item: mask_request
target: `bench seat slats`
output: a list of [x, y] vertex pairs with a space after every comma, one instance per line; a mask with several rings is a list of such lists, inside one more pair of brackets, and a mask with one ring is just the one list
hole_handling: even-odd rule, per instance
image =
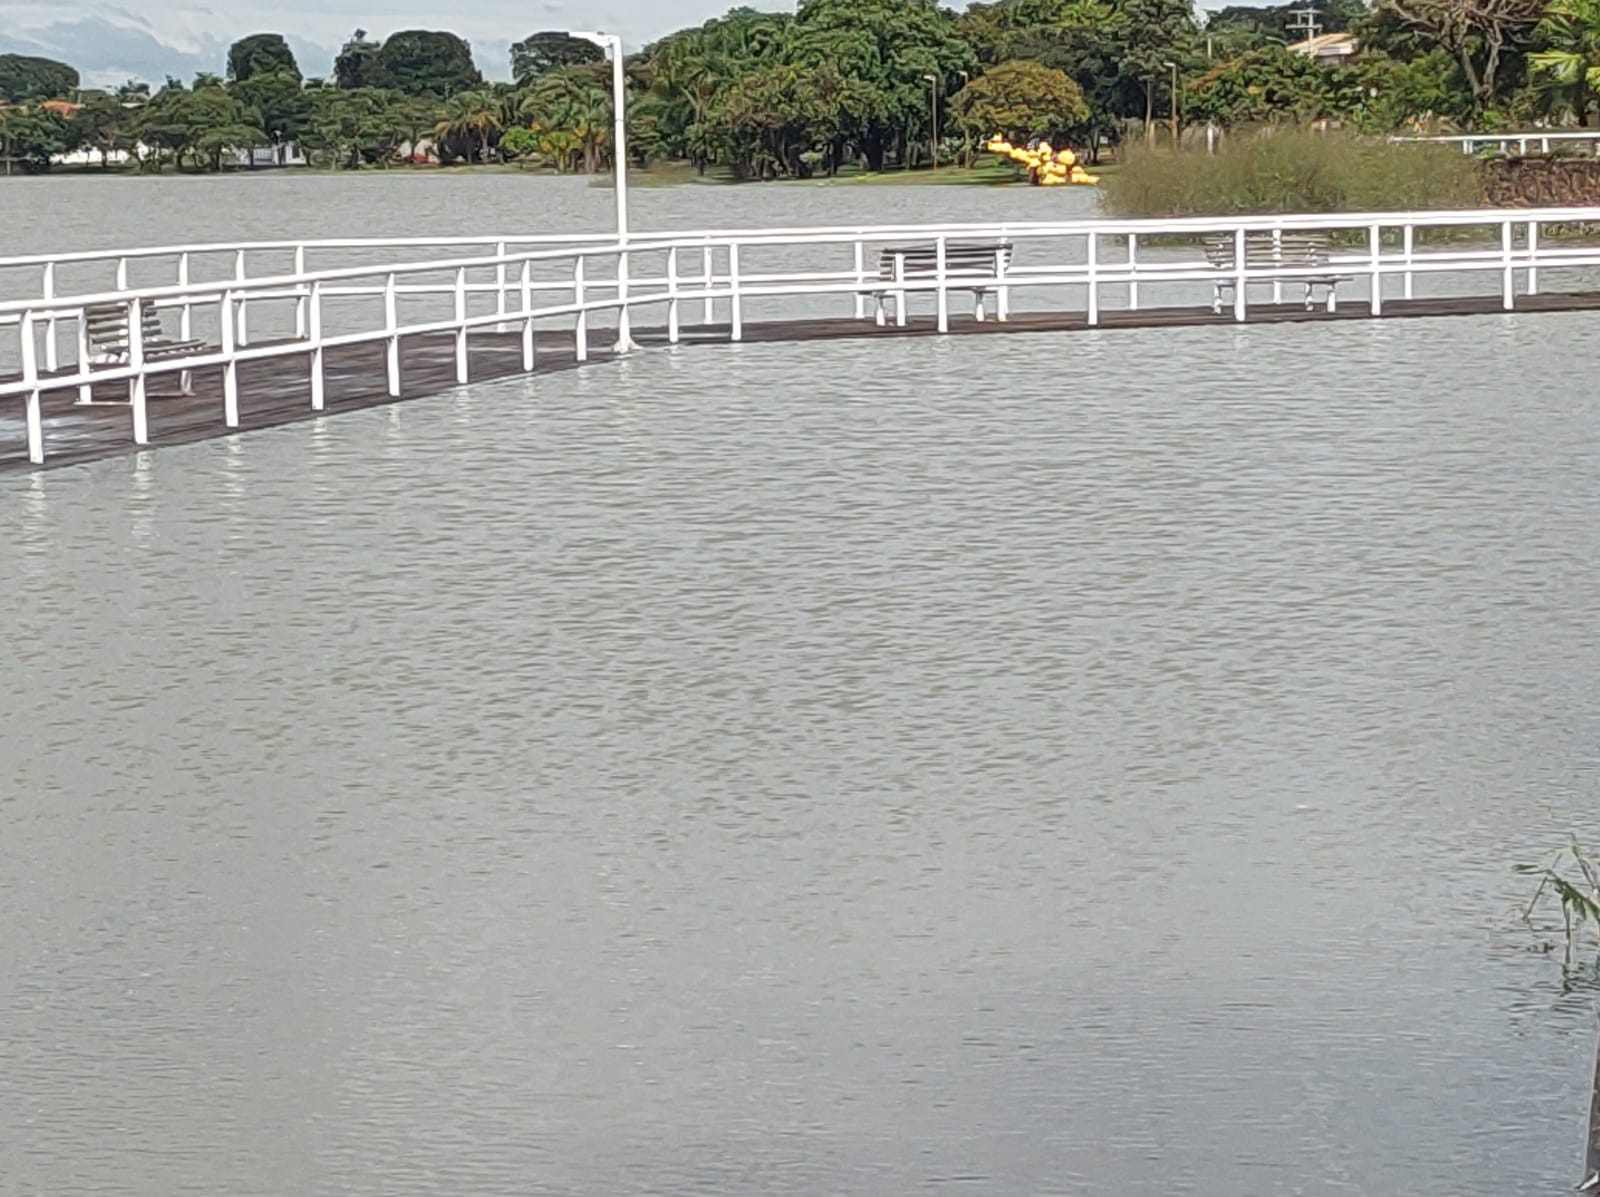
[[[944, 247], [944, 276], [947, 281], [972, 280], [968, 286], [956, 288], [971, 291], [976, 301], [976, 318], [984, 318], [984, 299], [990, 289], [1004, 286], [1000, 281], [1011, 260], [1013, 249], [1012, 243], [1003, 241], [988, 243], [948, 242]], [[937, 243], [883, 247], [878, 258], [878, 280], [880, 287], [873, 294], [877, 304], [878, 324], [884, 324], [886, 302], [894, 301], [898, 323], [904, 323], [905, 293], [890, 284], [902, 284], [909, 281], [939, 278], [940, 251]], [[1002, 289], [1001, 319], [1005, 318], [1004, 293]]]
[[[1326, 291], [1326, 307], [1329, 312], [1336, 310], [1336, 290], [1338, 283], [1350, 281], [1350, 276], [1337, 273], [1330, 262], [1331, 237], [1323, 233], [1273, 232], [1263, 230], [1246, 232], [1244, 236], [1244, 268], [1249, 269], [1268, 269], [1289, 272], [1274, 279], [1254, 280], [1261, 282], [1293, 282], [1305, 287], [1305, 307], [1312, 308], [1315, 289], [1321, 287]], [[1225, 292], [1234, 292], [1240, 283], [1233, 273], [1239, 269], [1237, 235], [1230, 233], [1208, 235], [1203, 239], [1207, 262], [1221, 274], [1213, 283], [1213, 310], [1220, 313]]]

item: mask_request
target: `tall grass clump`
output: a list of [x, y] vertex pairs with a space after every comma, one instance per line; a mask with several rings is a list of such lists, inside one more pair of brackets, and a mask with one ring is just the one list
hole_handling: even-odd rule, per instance
[[1295, 127], [1277, 127], [1226, 136], [1212, 155], [1202, 147], [1177, 149], [1139, 144], [1126, 146], [1121, 169], [1104, 181], [1105, 206], [1112, 215], [1128, 218], [1460, 208], [1477, 206], [1483, 201], [1479, 165], [1449, 146], [1391, 142]]

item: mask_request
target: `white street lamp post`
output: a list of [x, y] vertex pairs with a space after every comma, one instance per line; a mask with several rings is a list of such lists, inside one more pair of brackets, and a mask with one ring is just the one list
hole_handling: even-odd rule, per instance
[[628, 307], [629, 261], [627, 246], [629, 235], [627, 200], [626, 87], [622, 41], [617, 35], [593, 31], [569, 31], [568, 36], [594, 44], [606, 52], [612, 63], [614, 119], [613, 151], [617, 233], [619, 248], [617, 274], [617, 291], [619, 304], [617, 354], [626, 353], [636, 348], [631, 336], [631, 325]]

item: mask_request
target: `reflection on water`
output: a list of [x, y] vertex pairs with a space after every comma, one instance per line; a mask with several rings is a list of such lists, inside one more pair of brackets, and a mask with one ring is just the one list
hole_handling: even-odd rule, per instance
[[975, 342], [696, 349], [11, 481], [0, 492], [8, 677], [0, 702], [0, 1109], [0, 1161], [21, 1193], [882, 1193], [950, 1186], [1002, 1193], [1532, 1193], [1575, 1181], [1592, 1048], [1588, 1015], [1514, 933], [1509, 865], [1552, 846], [1595, 811], [1600, 409], [1565, 367], [1600, 340], [1584, 316], [1037, 338], [1018, 345], [1074, 369], [1002, 372]]

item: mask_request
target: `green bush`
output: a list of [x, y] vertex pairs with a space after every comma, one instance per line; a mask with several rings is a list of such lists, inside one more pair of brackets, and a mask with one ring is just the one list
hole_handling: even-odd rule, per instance
[[1120, 218], [1431, 209], [1474, 207], [1483, 202], [1478, 165], [1452, 147], [1365, 139], [1340, 133], [1283, 127], [1226, 135], [1212, 155], [1202, 147], [1178, 149], [1136, 144], [1127, 145], [1121, 169], [1105, 179], [1105, 210]]

